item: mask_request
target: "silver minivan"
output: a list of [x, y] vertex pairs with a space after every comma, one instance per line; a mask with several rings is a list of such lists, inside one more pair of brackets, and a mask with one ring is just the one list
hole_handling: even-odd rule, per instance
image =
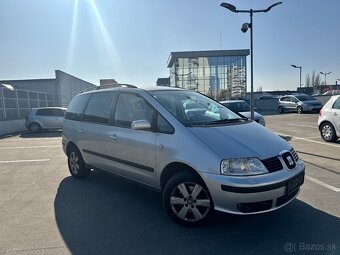
[[71, 175], [79, 179], [87, 177], [92, 169], [100, 169], [161, 190], [164, 208], [171, 218], [180, 224], [190, 226], [199, 225], [206, 222], [216, 210], [233, 214], [255, 214], [275, 210], [289, 203], [298, 195], [300, 187], [304, 181], [305, 165], [290, 144], [261, 125], [230, 110], [219, 103], [199, 93], [175, 88], [159, 87], [141, 89], [128, 87], [108, 89], [86, 92], [73, 98], [66, 112], [62, 136], [63, 149], [68, 158], [68, 164]]

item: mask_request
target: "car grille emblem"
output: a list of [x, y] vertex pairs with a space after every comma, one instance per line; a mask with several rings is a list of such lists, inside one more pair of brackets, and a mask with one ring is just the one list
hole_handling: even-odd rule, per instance
[[290, 152], [285, 152], [287, 153], [284, 153], [281, 155], [283, 160], [288, 168], [288, 169], [293, 170], [291, 169], [295, 168], [296, 164], [293, 158], [293, 157]]

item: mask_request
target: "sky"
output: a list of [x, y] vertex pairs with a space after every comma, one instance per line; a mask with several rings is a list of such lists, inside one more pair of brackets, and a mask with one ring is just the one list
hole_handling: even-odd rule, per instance
[[[219, 5], [223, 1], [211, 0], [0, 0], [0, 80], [55, 78], [54, 70], [61, 70], [82, 79], [98, 85], [100, 79], [115, 78], [118, 82], [140, 85], [155, 85], [157, 78], [169, 76], [167, 61], [171, 51], [219, 50], [250, 49], [250, 32], [242, 33], [240, 29], [242, 24], [249, 21], [249, 14], [233, 13]], [[254, 91], [261, 86], [263, 90], [282, 90], [295, 89], [299, 84], [299, 70], [290, 65], [302, 66], [302, 84], [305, 84], [306, 73], [319, 72], [332, 72], [327, 78], [327, 84], [334, 84], [340, 77], [340, 33], [339, 20], [340, 0], [282, 0], [283, 4], [275, 7], [268, 13], [254, 13], [253, 31], [254, 35]], [[265, 9], [277, 0], [226, 0], [240, 9]], [[248, 76], [247, 87], [250, 88], [250, 55], [247, 59]]]

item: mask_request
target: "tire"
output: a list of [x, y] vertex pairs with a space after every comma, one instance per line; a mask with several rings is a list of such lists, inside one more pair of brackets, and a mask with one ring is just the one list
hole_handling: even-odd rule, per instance
[[29, 125], [29, 130], [33, 133], [38, 133], [41, 129], [41, 127], [39, 123], [33, 122]]
[[336, 142], [338, 138], [336, 135], [335, 129], [334, 128], [332, 124], [328, 122], [326, 122], [322, 124], [320, 128], [320, 133], [323, 140], [329, 142]]
[[90, 168], [85, 167], [85, 164], [83, 159], [78, 149], [74, 146], [73, 146], [69, 149], [68, 154], [68, 164], [69, 170], [72, 176], [77, 179], [82, 179], [86, 178], [89, 174], [91, 170]]
[[297, 109], [297, 113], [299, 113], [299, 114], [303, 113], [303, 111], [302, 107], [298, 106]]
[[170, 178], [163, 191], [163, 206], [170, 217], [178, 224], [191, 227], [201, 226], [207, 222], [213, 213], [214, 209], [213, 202], [209, 192], [203, 181], [195, 174], [188, 172], [181, 172]]
[[279, 114], [280, 113], [284, 113], [284, 110], [282, 106], [279, 106], [278, 109]]

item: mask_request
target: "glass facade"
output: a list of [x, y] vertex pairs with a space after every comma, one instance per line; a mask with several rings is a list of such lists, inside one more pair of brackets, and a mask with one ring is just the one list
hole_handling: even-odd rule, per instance
[[174, 87], [178, 87], [197, 91], [219, 100], [234, 99], [245, 99], [246, 91], [246, 56], [212, 56], [202, 57], [196, 56], [198, 57], [179, 57], [174, 59], [171, 66], [169, 66], [170, 70], [170, 85]]

